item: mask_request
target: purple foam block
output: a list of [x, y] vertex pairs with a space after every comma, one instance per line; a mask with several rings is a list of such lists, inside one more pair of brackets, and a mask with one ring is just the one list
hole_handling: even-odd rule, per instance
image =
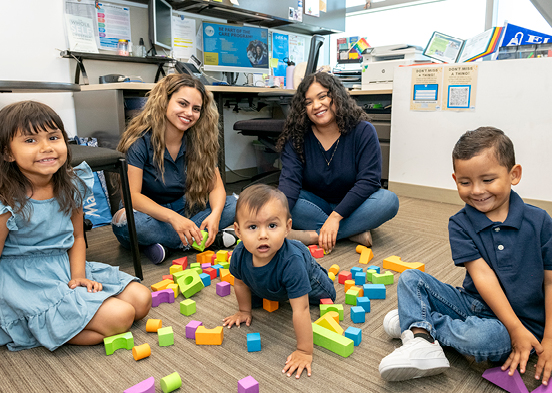
[[[530, 393], [552, 393], [552, 384], [547, 385], [549, 386], [543, 385], [541, 385]], [[552, 382], [552, 381], [548, 381], [551, 382]]]
[[248, 376], [238, 381], [238, 393], [259, 393], [259, 384], [252, 376]]
[[125, 390], [124, 393], [155, 393], [155, 381], [154, 377], [151, 377]]
[[483, 374], [482, 377], [486, 379], [501, 388], [511, 393], [529, 393], [518, 371], [516, 369], [513, 376], [508, 376], [508, 368], [506, 371], [502, 371], [501, 367], [497, 367], [486, 370]]
[[175, 299], [175, 294], [173, 290], [171, 289], [166, 289], [155, 292], [152, 292], [152, 307], [156, 307], [161, 303], [174, 303]]
[[201, 263], [201, 268], [204, 269], [210, 268], [212, 266], [211, 263], [203, 263], [202, 265]]
[[202, 325], [202, 322], [193, 320], [186, 325], [186, 338], [191, 339], [195, 339], [195, 333], [197, 328]]
[[230, 290], [231, 284], [227, 282], [220, 282], [216, 284], [216, 294], [222, 297], [229, 295], [230, 295]]

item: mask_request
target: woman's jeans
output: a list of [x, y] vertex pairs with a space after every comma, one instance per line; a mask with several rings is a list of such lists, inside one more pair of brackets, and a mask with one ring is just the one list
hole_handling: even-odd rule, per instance
[[[379, 226], [392, 218], [397, 214], [399, 206], [399, 201], [397, 196], [393, 192], [383, 189], [381, 189], [374, 193], [366, 200], [348, 217], [343, 219], [340, 224], [337, 236], [337, 240], [347, 238], [362, 233]], [[321, 228], [329, 216], [338, 204], [329, 203], [313, 193], [303, 190], [301, 190], [297, 201], [292, 211], [292, 225], [294, 229], [311, 230], [316, 230], [318, 234]]]
[[439, 281], [430, 275], [415, 269], [404, 271], [400, 276], [397, 288], [399, 319], [402, 332], [415, 327], [422, 328], [426, 330], [443, 345], [452, 347], [462, 354], [474, 356], [477, 362], [487, 360], [503, 363], [511, 352], [511, 340], [506, 328], [487, 305], [468, 294], [461, 288], [457, 288]]
[[[159, 221], [144, 213], [134, 210], [134, 216], [137, 235], [139, 245], [144, 246], [159, 243], [170, 249], [183, 249], [184, 246], [177, 233], [169, 223]], [[219, 229], [225, 228], [234, 222], [235, 210], [237, 200], [235, 196], [227, 196], [219, 224]], [[130, 248], [130, 241], [127, 222], [126, 215], [124, 219], [119, 219], [117, 223], [112, 222], [112, 228], [115, 235], [121, 244], [126, 248]], [[185, 213], [185, 199], [184, 197], [174, 202], [160, 205], [172, 210], [183, 216]], [[206, 209], [189, 218], [199, 227], [203, 221], [212, 211], [208, 203]]]

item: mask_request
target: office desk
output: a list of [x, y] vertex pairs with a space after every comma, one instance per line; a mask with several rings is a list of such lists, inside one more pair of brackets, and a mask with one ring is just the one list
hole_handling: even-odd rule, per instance
[[[124, 132], [126, 126], [125, 121], [125, 99], [139, 97], [146, 97], [147, 93], [154, 87], [155, 83], [115, 83], [111, 84], [81, 85], [81, 91], [74, 93], [76, 121], [80, 137], [96, 137], [106, 143], [107, 147], [115, 148], [120, 135]], [[243, 99], [267, 95], [287, 95], [294, 94], [294, 90], [272, 88], [235, 86], [205, 86], [213, 93], [218, 108], [220, 119], [220, 139], [221, 147], [219, 157], [219, 168], [221, 168], [221, 175], [225, 182], [224, 131], [224, 123], [223, 108], [225, 99]], [[391, 89], [375, 89], [364, 91], [354, 91], [350, 94], [361, 103], [363, 99], [369, 96], [374, 97], [386, 96], [390, 97]]]

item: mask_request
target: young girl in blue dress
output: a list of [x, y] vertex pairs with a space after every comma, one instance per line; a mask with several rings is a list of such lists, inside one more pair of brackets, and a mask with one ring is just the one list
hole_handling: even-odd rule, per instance
[[151, 306], [151, 293], [137, 279], [106, 264], [86, 261], [86, 249], [83, 231], [83, 200], [93, 183], [93, 175], [88, 165], [83, 163], [73, 171], [66, 133], [60, 117], [50, 107], [37, 102], [25, 101], [5, 106], [0, 113], [0, 201], [0, 344], [14, 351], [40, 346], [53, 350], [66, 343], [77, 345], [93, 345], [101, 343], [105, 337], [125, 332], [130, 328], [133, 322], [146, 316]]

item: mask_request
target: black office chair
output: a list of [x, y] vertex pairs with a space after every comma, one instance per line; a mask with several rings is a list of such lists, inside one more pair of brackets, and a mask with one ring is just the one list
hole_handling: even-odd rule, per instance
[[141, 266], [140, 251], [139, 251], [131, 198], [127, 172], [128, 165], [124, 155], [115, 150], [99, 147], [92, 147], [73, 144], [69, 144], [72, 156], [71, 165], [74, 167], [85, 161], [91, 167], [92, 171], [101, 171], [114, 172], [119, 174], [121, 181], [121, 192], [126, 214], [130, 239], [131, 250], [135, 272], [135, 276], [143, 280], [143, 275]]

